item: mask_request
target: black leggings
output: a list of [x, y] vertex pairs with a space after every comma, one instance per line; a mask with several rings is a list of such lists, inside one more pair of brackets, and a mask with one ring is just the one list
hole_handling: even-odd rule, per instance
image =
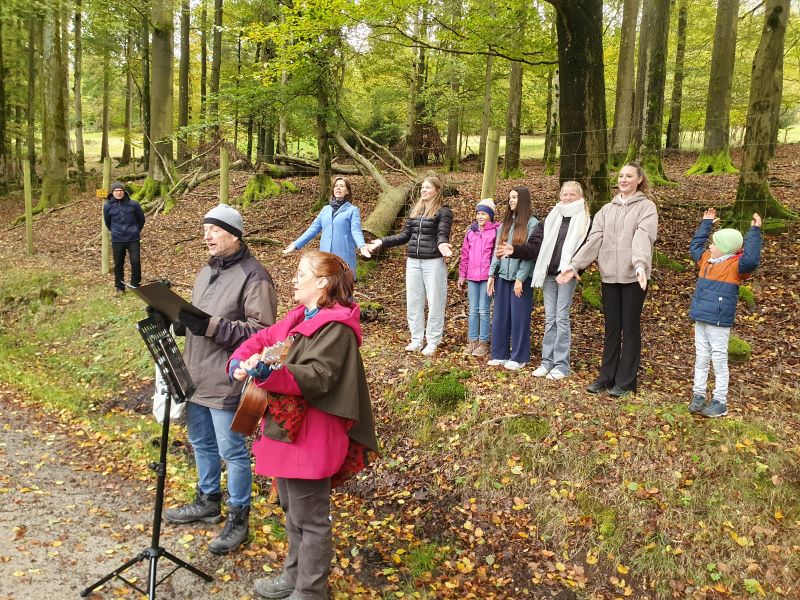
[[615, 385], [627, 390], [636, 391], [637, 385], [637, 372], [640, 364], [641, 342], [641, 328], [640, 321], [646, 290], [642, 290], [638, 282], [624, 284], [614, 284], [602, 283], [602, 302], [605, 324], [604, 347], [598, 381], [610, 387]]

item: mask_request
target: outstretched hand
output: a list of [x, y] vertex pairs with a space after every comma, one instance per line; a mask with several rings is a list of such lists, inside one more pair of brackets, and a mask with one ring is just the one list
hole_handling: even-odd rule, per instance
[[371, 258], [372, 255], [367, 245], [366, 244], [359, 249], [361, 254], [364, 258]]
[[449, 243], [440, 243], [437, 247], [439, 251], [443, 257], [448, 258], [453, 255], [452, 245]]
[[282, 252], [283, 255], [289, 254], [295, 250], [296, 250], [295, 243], [291, 243], [283, 249]]
[[754, 227], [759, 227], [759, 229], [762, 225], [762, 219], [758, 213], [754, 213], [751, 222], [751, 226]]
[[514, 252], [514, 248], [510, 243], [506, 242], [501, 242], [498, 246], [495, 252], [495, 256], [500, 259], [508, 257]]
[[709, 219], [713, 221], [711, 222], [716, 222], [720, 220], [717, 216], [716, 209], [714, 208], [708, 208], [705, 212], [703, 216], [703, 220], [707, 220]]
[[370, 254], [373, 253], [382, 245], [381, 240], [378, 239], [366, 244], [364, 248], [366, 248], [366, 249]]

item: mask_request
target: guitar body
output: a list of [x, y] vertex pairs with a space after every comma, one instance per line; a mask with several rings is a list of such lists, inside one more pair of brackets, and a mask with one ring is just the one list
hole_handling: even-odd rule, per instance
[[240, 402], [229, 430], [248, 436], [252, 436], [255, 432], [261, 419], [267, 410], [269, 392], [266, 390], [257, 386], [252, 377], [248, 377], [242, 392]]

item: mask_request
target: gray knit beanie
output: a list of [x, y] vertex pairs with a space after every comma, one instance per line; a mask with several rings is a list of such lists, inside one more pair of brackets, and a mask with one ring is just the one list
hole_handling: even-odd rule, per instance
[[244, 226], [242, 216], [238, 211], [226, 204], [220, 204], [209, 211], [204, 218], [203, 223], [216, 225], [240, 239], [243, 237]]

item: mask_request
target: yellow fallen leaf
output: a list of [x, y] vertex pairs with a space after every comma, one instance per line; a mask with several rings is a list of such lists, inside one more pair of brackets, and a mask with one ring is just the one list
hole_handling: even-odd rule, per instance
[[589, 553], [586, 558], [586, 563], [592, 565], [597, 564], [598, 560], [598, 558], [596, 555]]
[[622, 564], [618, 564], [617, 567], [617, 572], [621, 574], [627, 574], [629, 571], [629, 567], [627, 567]]

